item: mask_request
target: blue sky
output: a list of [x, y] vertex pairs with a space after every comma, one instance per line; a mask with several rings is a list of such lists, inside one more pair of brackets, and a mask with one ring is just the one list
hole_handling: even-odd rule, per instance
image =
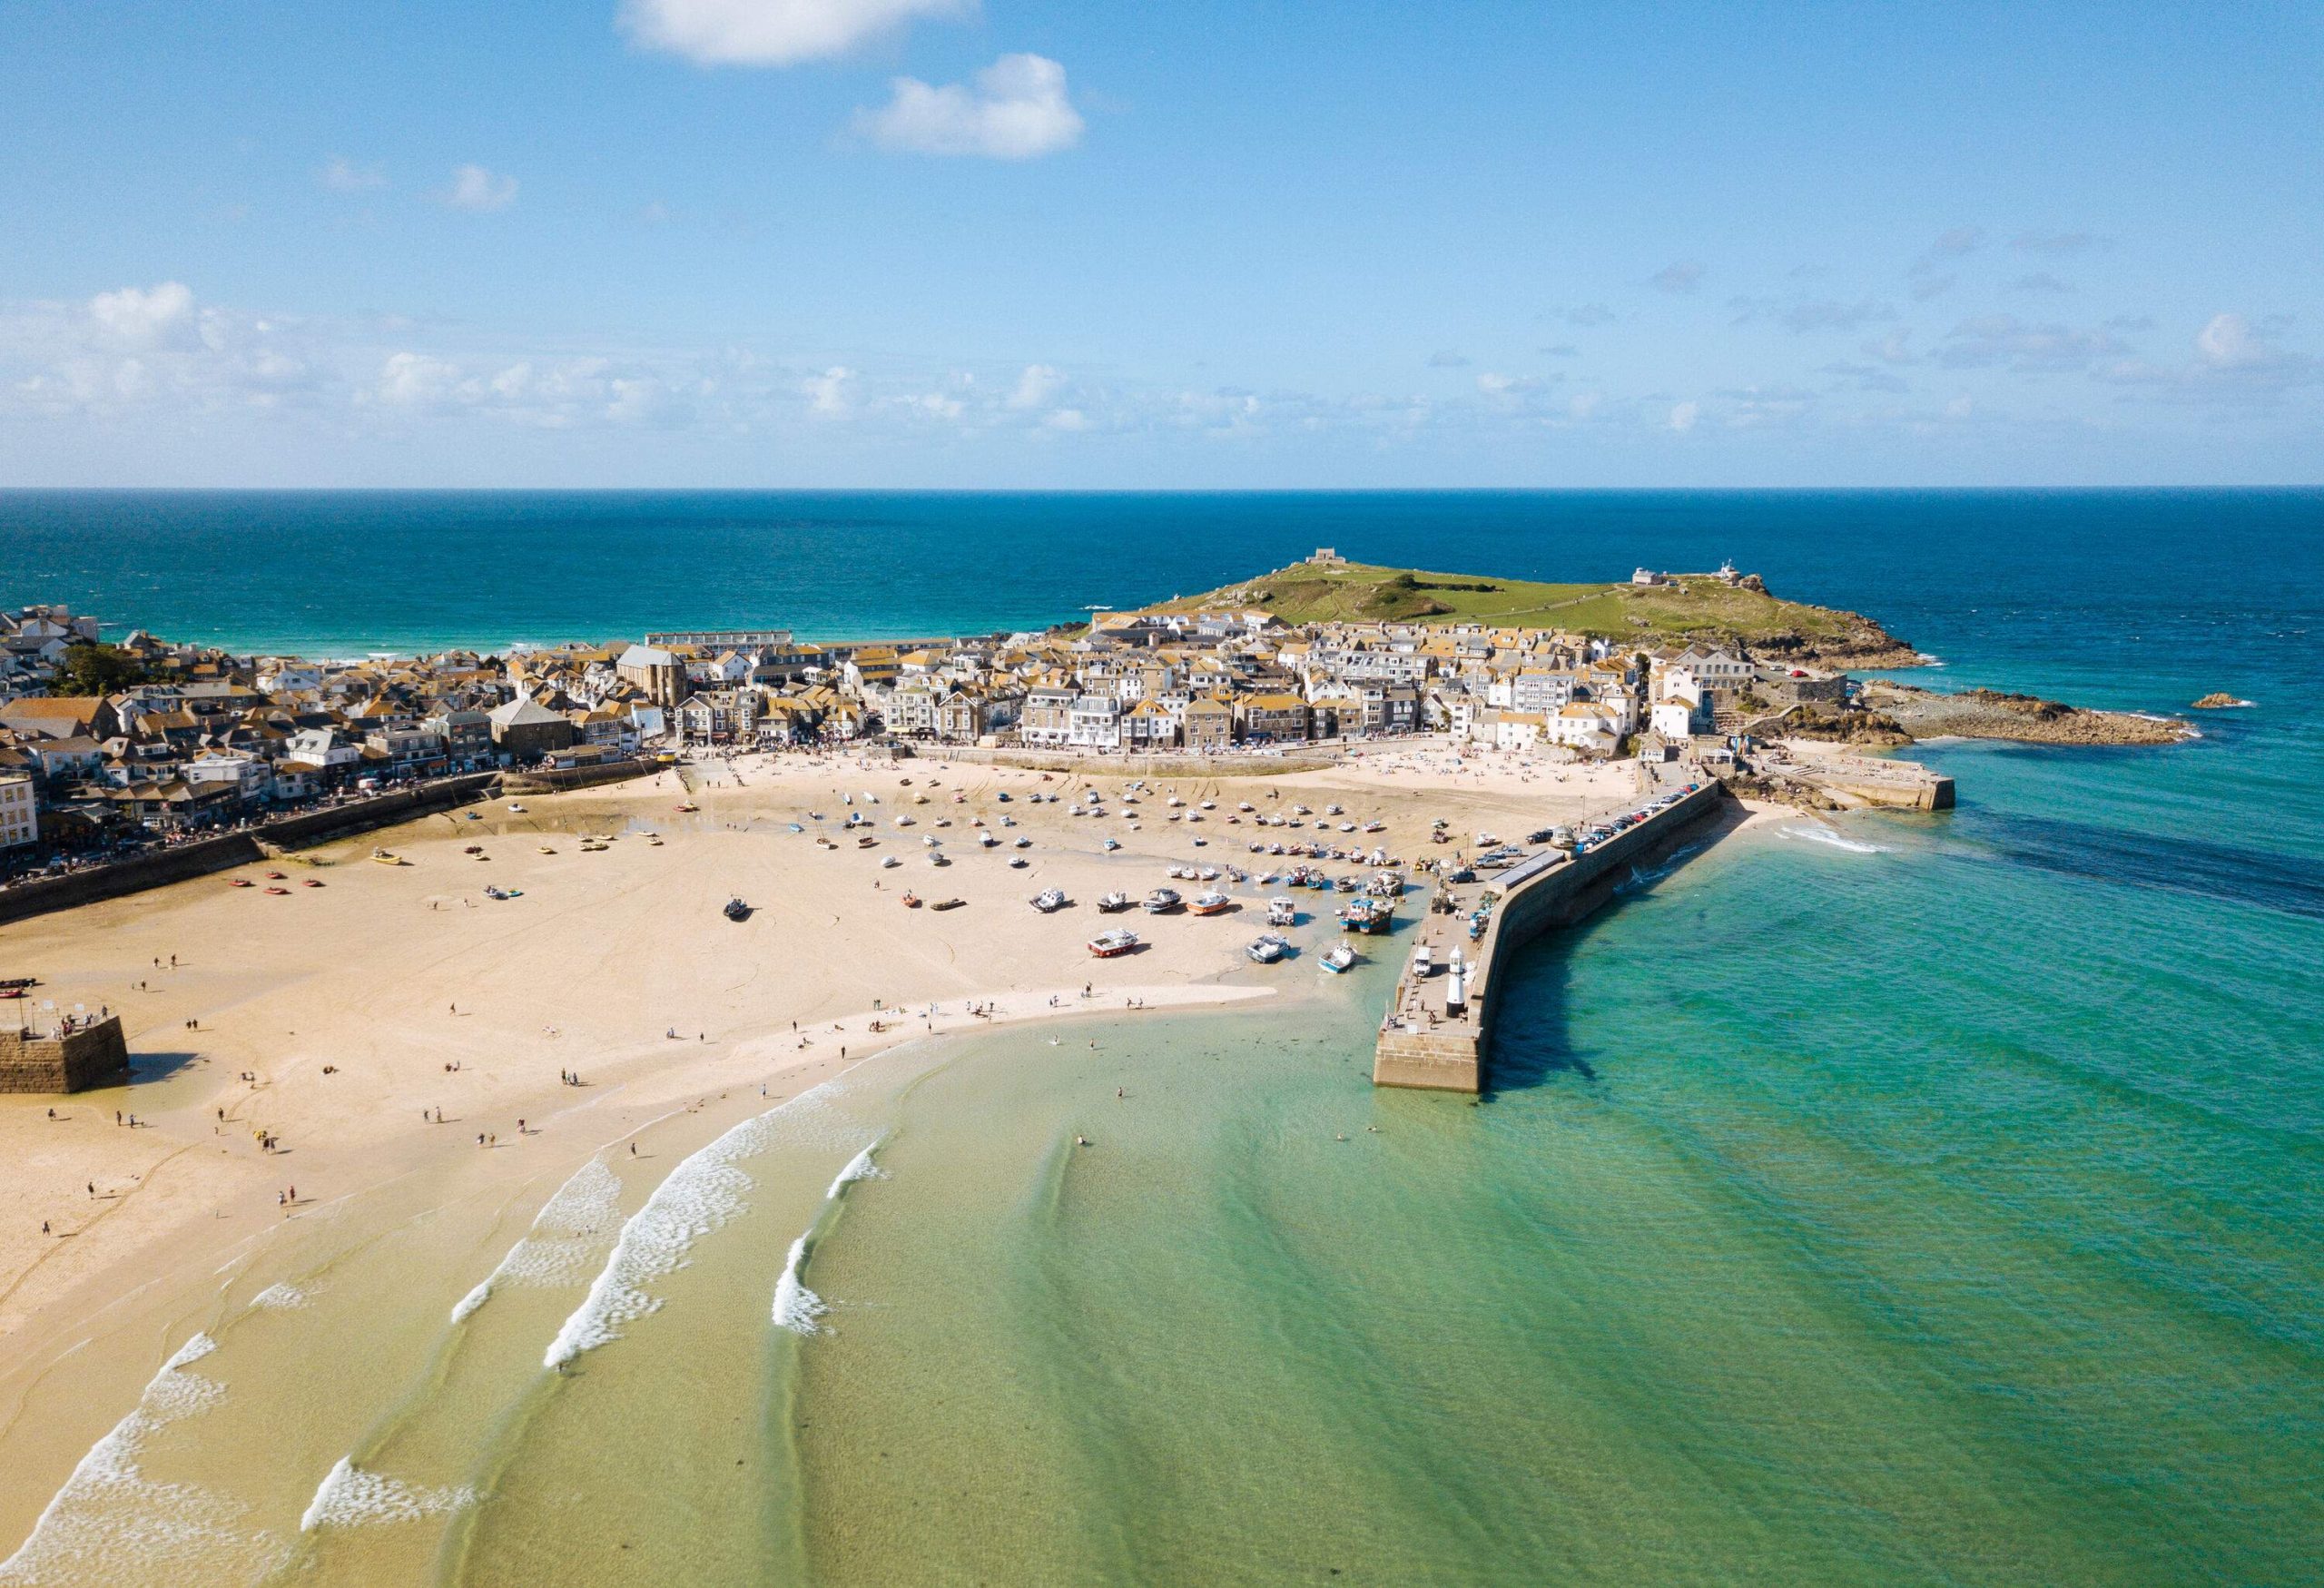
[[0, 484], [1222, 486], [2287, 482], [2324, 477], [2324, 12], [2311, 5], [1067, 5], [1040, 0], [633, 0], [327, 5], [17, 0], [0, 15]]

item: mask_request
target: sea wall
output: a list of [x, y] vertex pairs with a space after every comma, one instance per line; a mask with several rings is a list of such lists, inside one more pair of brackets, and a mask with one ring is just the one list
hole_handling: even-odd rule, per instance
[[1505, 873], [1506, 881], [1488, 885], [1499, 897], [1483, 937], [1464, 950], [1469, 964], [1466, 1018], [1431, 1024], [1408, 1023], [1401, 1013], [1413, 1004], [1410, 965], [1401, 972], [1375, 1046], [1374, 1085], [1477, 1093], [1487, 1080], [1492, 1036], [1501, 1010], [1498, 983], [1510, 954], [1542, 932], [1577, 922], [1604, 903], [1630, 868], [1651, 858], [1718, 810], [1727, 796], [1721, 784], [1708, 781], [1679, 802], [1580, 854], [1542, 853]]
[[666, 769], [661, 764], [648, 759], [635, 758], [592, 766], [505, 774], [502, 792], [512, 794], [562, 792], [646, 776]]
[[69, 1093], [101, 1086], [125, 1083], [129, 1078], [129, 1058], [120, 1016], [114, 1016], [64, 1036], [36, 1035], [13, 1029], [0, 1029], [0, 1093]]
[[1221, 755], [1180, 752], [1145, 755], [1028, 749], [989, 749], [944, 746], [919, 747], [918, 755], [963, 763], [1092, 776], [1177, 777], [1265, 777], [1325, 769], [1339, 764], [1339, 755], [1329, 752], [1246, 753]]
[[251, 830], [201, 839], [62, 876], [25, 883], [0, 892], [0, 925], [203, 876], [282, 853], [389, 825], [473, 802], [487, 795], [500, 774], [487, 772], [445, 779], [414, 789], [399, 790], [361, 800], [277, 818]]

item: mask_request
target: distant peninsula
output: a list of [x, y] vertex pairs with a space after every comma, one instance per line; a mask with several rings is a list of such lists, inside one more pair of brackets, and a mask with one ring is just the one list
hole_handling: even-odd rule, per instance
[[1264, 611], [1289, 626], [1334, 623], [1481, 624], [1491, 627], [1563, 630], [1641, 648], [1695, 646], [1745, 646], [1758, 658], [1866, 669], [1922, 666], [1928, 659], [1867, 616], [1777, 597], [1757, 574], [1664, 574], [1643, 570], [1623, 583], [1552, 583], [1469, 574], [1438, 573], [1362, 564], [1320, 556], [1254, 579], [1162, 603], [1145, 610], [1162, 613], [1232, 609]]

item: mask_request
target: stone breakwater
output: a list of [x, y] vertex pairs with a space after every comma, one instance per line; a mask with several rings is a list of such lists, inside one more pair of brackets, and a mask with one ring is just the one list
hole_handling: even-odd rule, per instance
[[[1409, 964], [1400, 976], [1375, 1041], [1374, 1081], [1376, 1086], [1476, 1093], [1486, 1084], [1492, 1032], [1501, 1007], [1499, 975], [1507, 954], [1546, 930], [1580, 921], [1610, 898], [1617, 884], [1728, 802], [1724, 787], [1708, 780], [1676, 803], [1579, 854], [1541, 850], [1494, 880], [1454, 890], [1460, 904], [1451, 918], [1456, 921], [1487, 892], [1497, 898], [1482, 938], [1462, 944], [1464, 1002], [1458, 1010], [1448, 1006], [1452, 978], [1443, 953], [1430, 975], [1422, 978]], [[1425, 920], [1417, 936], [1429, 932]]]
[[1917, 739], [1951, 736], [2074, 745], [2152, 745], [2174, 744], [2193, 735], [2191, 727], [2181, 720], [2078, 707], [2026, 695], [1976, 689], [1949, 694], [1876, 680], [1865, 686], [1861, 703]]

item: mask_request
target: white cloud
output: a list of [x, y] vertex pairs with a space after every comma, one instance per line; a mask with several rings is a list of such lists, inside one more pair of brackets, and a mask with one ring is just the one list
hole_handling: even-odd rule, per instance
[[88, 304], [90, 318], [107, 336], [124, 346], [143, 348], [182, 340], [193, 330], [193, 294], [182, 282], [166, 281], [148, 290], [129, 287], [95, 295]]
[[454, 208], [477, 213], [503, 210], [514, 202], [519, 187], [516, 178], [494, 173], [479, 164], [462, 164], [452, 173], [452, 185], [443, 197], [446, 203]]
[[383, 164], [377, 163], [359, 166], [345, 156], [334, 154], [329, 158], [319, 175], [320, 183], [329, 191], [345, 193], [366, 192], [385, 187], [388, 182]]
[[620, 26], [641, 46], [680, 55], [699, 64], [783, 65], [840, 54], [862, 43], [922, 17], [951, 17], [973, 12], [973, 0], [624, 0], [619, 15]]
[[2255, 336], [2244, 315], [2225, 311], [2216, 315], [2206, 323], [2195, 339], [2196, 354], [2205, 366], [2216, 370], [2247, 369], [2269, 362], [2279, 355], [2264, 340]]
[[1079, 140], [1085, 123], [1068, 99], [1065, 69], [1057, 62], [1034, 54], [1005, 54], [976, 75], [974, 89], [959, 84], [937, 87], [910, 76], [892, 79], [891, 102], [878, 109], [859, 109], [854, 119], [855, 131], [880, 146], [893, 151], [950, 156], [970, 155], [1000, 159], [1027, 159], [1068, 148]]
[[1694, 428], [1699, 417], [1699, 406], [1695, 401], [1688, 400], [1674, 404], [1669, 411], [1667, 425], [1670, 430], [1683, 434]]
[[818, 414], [835, 415], [846, 412], [850, 405], [848, 387], [855, 378], [855, 371], [844, 366], [832, 366], [819, 375], [809, 378], [802, 382], [802, 389], [809, 399], [812, 409]]
[[1047, 407], [1067, 384], [1067, 377], [1061, 370], [1044, 364], [1035, 364], [1025, 367], [1008, 401], [1009, 408], [1019, 409], [1034, 409]]
[[[428, 409], [442, 407], [463, 399], [472, 400], [481, 388], [465, 380], [459, 367], [450, 361], [411, 351], [400, 351], [386, 357], [371, 393], [379, 401], [396, 408]], [[503, 372], [500, 393], [507, 396], [510, 384], [521, 383], [524, 372], [521, 365], [515, 370]]]
[[1043, 421], [1045, 427], [1051, 429], [1068, 432], [1081, 432], [1090, 428], [1090, 421], [1084, 412], [1077, 409], [1065, 408], [1057, 409], [1047, 416]]

